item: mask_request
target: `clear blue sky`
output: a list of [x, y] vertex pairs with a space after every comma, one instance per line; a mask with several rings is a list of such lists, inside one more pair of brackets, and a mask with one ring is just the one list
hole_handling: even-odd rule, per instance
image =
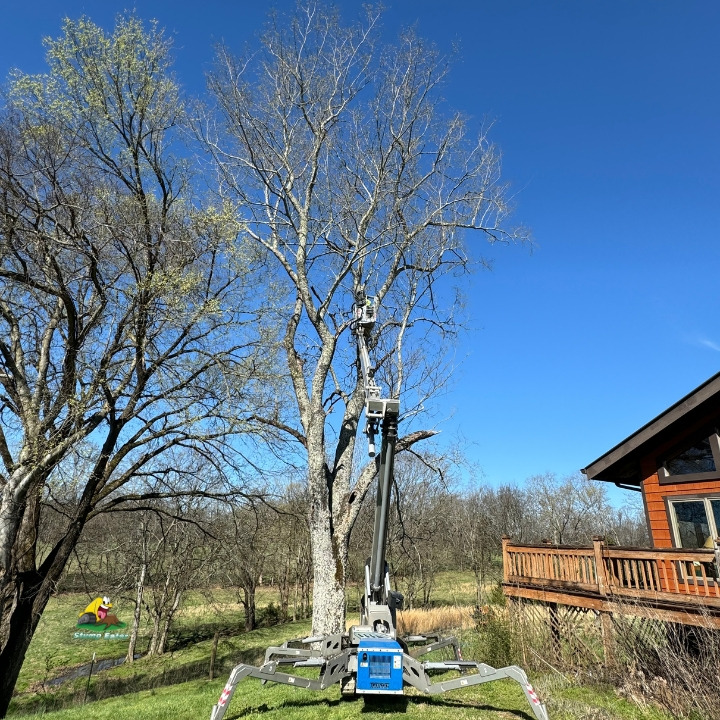
[[[475, 275], [468, 293], [473, 329], [458, 350], [463, 363], [443, 409], [452, 417], [442, 426], [447, 437], [459, 430], [469, 443], [469, 455], [491, 483], [523, 481], [529, 475], [549, 471], [564, 475], [578, 471], [720, 369], [720, 321], [717, 274], [720, 267], [720, 3], [659, 0], [545, 0], [388, 0], [384, 26], [391, 36], [403, 25], [416, 24], [419, 33], [446, 49], [459, 40], [462, 50], [445, 95], [451, 105], [479, 119], [488, 116], [496, 121], [492, 136], [504, 153], [504, 173], [516, 192], [517, 220], [531, 226], [536, 242], [533, 252], [517, 247], [493, 249], [494, 271]], [[0, 30], [0, 77], [15, 65], [30, 73], [44, 70], [42, 36], [59, 34], [61, 17], [85, 14], [109, 29], [117, 12], [134, 7], [142, 18], [157, 18], [175, 37], [178, 77], [192, 93], [201, 90], [203, 72], [212, 59], [212, 43], [221, 39], [238, 49], [260, 29], [269, 4], [254, 2], [125, 0], [3, 2]], [[354, 17], [360, 2], [339, 2], [346, 17]], [[287, 11], [295, 2], [280, 0], [271, 5]]]

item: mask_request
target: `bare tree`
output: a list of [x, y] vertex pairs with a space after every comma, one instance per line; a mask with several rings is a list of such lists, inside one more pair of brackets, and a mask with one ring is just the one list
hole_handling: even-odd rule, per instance
[[597, 532], [605, 534], [607, 541], [617, 545], [635, 547], [650, 547], [651, 545], [648, 523], [644, 510], [641, 494], [632, 492], [630, 496], [622, 506], [612, 508], [610, 515], [603, 519], [602, 525]]
[[418, 454], [408, 453], [397, 463], [395, 475], [396, 487], [395, 498], [388, 522], [388, 559], [391, 564], [394, 579], [404, 593], [405, 603], [408, 608], [419, 606], [429, 607], [437, 572], [446, 569], [452, 556], [452, 543], [449, 539], [453, 528], [454, 498], [448, 491], [447, 483], [450, 479], [449, 458], [429, 453]]
[[[408, 31], [393, 47], [377, 44], [379, 11], [370, 7], [361, 23], [346, 28], [334, 13], [311, 3], [284, 24], [273, 17], [258, 47], [239, 60], [223, 48], [210, 84], [218, 112], [198, 120], [197, 127], [217, 167], [221, 195], [235, 203], [244, 232], [266, 256], [267, 268], [256, 286], [278, 301], [282, 313], [276, 321], [284, 328], [283, 349], [294, 405], [258, 419], [292, 437], [306, 461], [314, 571], [313, 633], [336, 632], [344, 627], [344, 593], [349, 535], [361, 501], [374, 477], [374, 463], [353, 474], [353, 458], [363, 397], [354, 344], [346, 340], [351, 305], [363, 288], [377, 296], [382, 312], [369, 344], [379, 366], [378, 375], [393, 398], [402, 395], [404, 429], [447, 377], [448, 344], [456, 328], [456, 297], [451, 278], [469, 269], [464, 234], [471, 233], [492, 242], [524, 235], [505, 229], [506, 190], [499, 180], [499, 157], [483, 133], [472, 139], [460, 114], [444, 114], [439, 93], [449, 65], [433, 48]], [[431, 430], [404, 431], [399, 450], [435, 433]]]
[[[0, 714], [4, 716], [27, 648], [43, 610], [89, 518], [147, 496], [161, 498], [176, 491], [161, 481], [174, 464], [167, 452], [178, 447], [219, 464], [229, 456], [228, 435], [241, 429], [237, 419], [248, 385], [243, 380], [255, 369], [243, 279], [248, 263], [235, 239], [236, 223], [222, 208], [198, 207], [184, 162], [174, 156], [184, 108], [170, 70], [169, 44], [155, 25], [147, 31], [135, 17], [120, 18], [111, 36], [87, 20], [66, 21], [60, 39], [47, 41], [49, 74], [41, 76], [14, 75], [7, 102], [0, 112], [0, 526]], [[38, 531], [45, 502], [52, 504], [62, 528], [40, 553]], [[180, 467], [175, 476], [183, 493], [207, 492], [206, 479], [192, 464]], [[82, 476], [59, 473], [64, 460], [84, 452]]]
[[133, 617], [126, 657], [128, 663], [134, 662], [141, 621], [146, 581], [151, 552], [149, 533], [149, 524], [150, 518], [147, 512], [137, 513], [138, 528], [139, 532], [133, 534], [135, 557], [135, 599]]
[[527, 482], [527, 491], [536, 509], [537, 529], [542, 535], [542, 539], [550, 540], [556, 544], [579, 543], [589, 543], [593, 535], [606, 532], [608, 521], [613, 514], [607, 497], [606, 487], [601, 483], [592, 481], [581, 475], [571, 476], [561, 479], [551, 473], [530, 477]]
[[278, 588], [280, 617], [283, 622], [291, 618], [290, 609], [291, 593], [293, 597], [292, 621], [309, 616], [312, 573], [311, 552], [308, 525], [308, 505], [306, 488], [303, 484], [291, 483], [284, 490], [277, 507], [279, 512], [273, 524], [273, 551], [268, 568]]
[[503, 516], [496, 490], [486, 487], [478, 487], [460, 499], [457, 515], [458, 527], [457, 549], [462, 553], [463, 560], [474, 573], [476, 584], [476, 605], [480, 607], [485, 604], [488, 581], [500, 579], [493, 574], [493, 561], [500, 555], [501, 547]]
[[144, 530], [150, 537], [146, 540], [152, 551], [147, 558], [143, 604], [147, 607], [152, 623], [152, 633], [148, 648], [148, 655], [161, 655], [165, 652], [171, 627], [186, 591], [197, 585], [201, 571], [209, 564], [211, 553], [207, 534], [197, 520], [195, 510], [184, 502], [176, 500], [169, 506], [167, 500], [158, 506], [158, 511], [151, 515], [151, 522], [145, 525]]
[[241, 504], [231, 507], [222, 519], [218, 519], [217, 524], [222, 533], [223, 541], [218, 552], [220, 567], [218, 574], [223, 578], [224, 584], [228, 584], [236, 590], [239, 602], [243, 605], [245, 616], [245, 630], [250, 631], [256, 629], [256, 592], [269, 558], [276, 552], [277, 534], [273, 532], [277, 519], [274, 511], [263, 502]]

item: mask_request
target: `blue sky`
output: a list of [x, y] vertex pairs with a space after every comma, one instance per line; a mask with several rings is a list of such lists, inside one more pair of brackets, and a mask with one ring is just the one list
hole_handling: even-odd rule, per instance
[[[462, 50], [445, 92], [449, 104], [479, 120], [493, 119], [492, 139], [502, 148], [504, 172], [516, 195], [516, 219], [532, 228], [535, 246], [493, 248], [494, 271], [474, 274], [467, 294], [472, 329], [458, 349], [460, 366], [441, 412], [450, 418], [440, 426], [446, 438], [460, 432], [468, 444], [468, 453], [488, 483], [521, 482], [530, 475], [549, 471], [564, 475], [578, 471], [720, 369], [720, 319], [716, 276], [720, 265], [720, 86], [720, 4], [714, 1], [614, 0], [597, 1], [481, 0], [387, 0], [384, 26], [389, 36], [408, 23], [445, 50], [458, 41]], [[125, 0], [5, 2], [0, 30], [0, 78], [13, 66], [32, 73], [44, 70], [42, 36], [59, 34], [62, 17], [86, 14], [109, 29], [116, 12], [135, 8], [142, 18], [156, 18], [175, 38], [178, 76], [190, 92], [199, 92], [217, 40], [239, 49], [261, 28], [268, 5], [252, 2]], [[354, 18], [360, 2], [339, 2], [346, 18]], [[295, 4], [283, 0], [271, 4], [283, 12]]]

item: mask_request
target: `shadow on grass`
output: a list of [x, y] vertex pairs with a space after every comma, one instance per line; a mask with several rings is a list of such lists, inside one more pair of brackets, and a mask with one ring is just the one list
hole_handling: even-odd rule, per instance
[[378, 695], [374, 696], [364, 696], [364, 706], [361, 712], [366, 713], [370, 712], [375, 713], [406, 713], [408, 705], [409, 698], [405, 696], [385, 696]]
[[[513, 717], [519, 720], [535, 720], [534, 714], [530, 711], [501, 707], [494, 705], [476, 703], [471, 701], [448, 698], [413, 696], [365, 696], [361, 713], [394, 714], [398, 713], [405, 714], [409, 707], [433, 706], [490, 712], [502, 712], [504, 717]], [[237, 711], [228, 713], [225, 720], [236, 720], [255, 714], [275, 711], [280, 712], [285, 708], [334, 708], [350, 702], [359, 702], [361, 698], [357, 697], [323, 698], [319, 697], [303, 699], [288, 699], [275, 706], [271, 706], [266, 703], [244, 708]]]
[[416, 697], [411, 696], [407, 699], [414, 705], [430, 705], [443, 707], [451, 709], [454, 708], [498, 713], [501, 712], [508, 717], [513, 716], [522, 720], [535, 720], [535, 714], [530, 710], [524, 710], [520, 709], [503, 707], [498, 704], [494, 704], [478, 703], [468, 699], [457, 699], [450, 697], [445, 697], [433, 696], [432, 698], [420, 696]]
[[275, 706], [271, 706], [266, 703], [250, 706], [234, 712], [229, 712], [226, 716], [226, 720], [237, 720], [246, 716], [261, 713], [276, 711], [281, 712], [284, 708], [323, 707], [329, 708], [341, 705], [346, 699], [342, 698], [326, 698], [290, 700], [286, 700]]

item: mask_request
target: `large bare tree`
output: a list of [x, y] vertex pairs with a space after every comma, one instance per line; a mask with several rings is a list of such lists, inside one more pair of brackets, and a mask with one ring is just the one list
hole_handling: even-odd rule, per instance
[[284, 353], [294, 406], [259, 419], [293, 437], [306, 457], [314, 568], [313, 633], [335, 632], [344, 627], [344, 592], [349, 535], [361, 501], [374, 477], [374, 463], [353, 473], [355, 444], [364, 401], [354, 344], [347, 331], [350, 306], [362, 289], [377, 297], [382, 311], [369, 343], [387, 394], [402, 398], [400, 451], [434, 431], [408, 428], [410, 419], [445, 380], [448, 341], [456, 328], [456, 298], [451, 278], [468, 270], [467, 238], [504, 241], [524, 235], [506, 227], [507, 191], [500, 181], [498, 156], [482, 132], [471, 137], [462, 115], [445, 113], [440, 93], [449, 65], [433, 48], [408, 31], [393, 45], [379, 45], [379, 11], [369, 8], [360, 23], [345, 27], [335, 13], [311, 2], [287, 20], [272, 18], [258, 46], [241, 58], [222, 48], [210, 82], [217, 113], [208, 113], [197, 125], [215, 162], [222, 196], [236, 204], [244, 236], [255, 241], [268, 261], [257, 288], [283, 305]]
[[[228, 436], [241, 429], [236, 411], [248, 386], [244, 379], [255, 365], [244, 280], [248, 262], [235, 240], [235, 221], [221, 208], [197, 207], [185, 163], [174, 156], [181, 148], [176, 130], [183, 122], [183, 104], [170, 71], [169, 45], [160, 31], [131, 16], [118, 19], [114, 32], [108, 35], [88, 20], [66, 21], [61, 38], [47, 42], [49, 75], [14, 75], [0, 118], [0, 518], [0, 715], [4, 717], [25, 653], [44, 608], [87, 521], [96, 514], [148, 496], [158, 499], [177, 490], [162, 482], [173, 465], [171, 449], [181, 449], [218, 465], [229, 455]], [[200, 463], [187, 462], [174, 473], [184, 493], [206, 491], [209, 475]], [[48, 547], [38, 547], [38, 530], [45, 503], [53, 503], [61, 527]], [[79, 473], [66, 473], [72, 455], [82, 456]]]

